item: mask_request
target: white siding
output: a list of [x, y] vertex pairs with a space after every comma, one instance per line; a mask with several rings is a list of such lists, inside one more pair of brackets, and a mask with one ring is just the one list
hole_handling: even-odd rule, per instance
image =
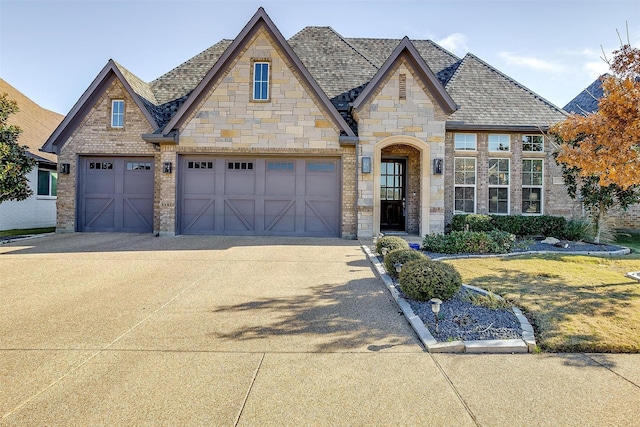
[[35, 166], [28, 177], [34, 191], [34, 195], [21, 202], [11, 201], [0, 203], [0, 230], [22, 229], [33, 228], [55, 227], [56, 223], [56, 197], [44, 196], [36, 196], [37, 186], [38, 169]]

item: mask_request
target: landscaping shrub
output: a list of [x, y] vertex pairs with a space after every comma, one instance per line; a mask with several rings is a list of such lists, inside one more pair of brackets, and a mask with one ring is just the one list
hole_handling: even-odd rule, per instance
[[486, 232], [493, 230], [498, 230], [505, 231], [520, 237], [531, 236], [545, 236], [562, 237], [566, 231], [567, 222], [564, 217], [543, 215], [539, 216], [507, 215], [490, 215], [467, 214], [463, 215], [454, 215], [451, 224], [452, 231], [467, 231]]
[[398, 275], [395, 268], [395, 264], [399, 262], [404, 265], [411, 261], [427, 258], [429, 258], [424, 254], [422, 252], [411, 249], [397, 249], [388, 253], [384, 260], [384, 264], [387, 272], [391, 277], [397, 278]]
[[377, 253], [382, 254], [382, 249], [385, 248], [390, 252], [396, 249], [409, 249], [409, 244], [405, 240], [400, 237], [396, 236], [385, 236], [378, 239], [376, 243], [376, 249]]
[[438, 298], [444, 301], [450, 298], [461, 289], [462, 281], [461, 277], [457, 270], [451, 265], [425, 258], [420, 260], [411, 261], [404, 265], [400, 274], [399, 282], [401, 291], [410, 298], [417, 301], [427, 301], [433, 298]]
[[585, 218], [577, 218], [569, 220], [567, 223], [564, 234], [561, 238], [568, 240], [577, 241], [583, 241], [585, 240], [592, 241], [594, 237], [594, 230], [593, 225], [591, 221]]
[[447, 235], [441, 234], [432, 234], [426, 235], [423, 241], [423, 249], [431, 252], [451, 254], [470, 253], [477, 253], [481, 254], [490, 253], [507, 253], [512, 250], [515, 240], [515, 236], [507, 232], [494, 230], [487, 233], [483, 232], [476, 232], [454, 231]]

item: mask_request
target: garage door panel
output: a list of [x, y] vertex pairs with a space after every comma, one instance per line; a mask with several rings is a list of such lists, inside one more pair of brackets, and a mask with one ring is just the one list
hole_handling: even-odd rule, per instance
[[154, 182], [153, 159], [149, 158], [89, 157], [80, 157], [80, 183], [78, 195], [78, 231], [134, 232], [151, 232], [153, 228], [153, 206]]
[[216, 230], [215, 223], [216, 216], [215, 213], [215, 200], [211, 198], [192, 198], [183, 201], [183, 215], [184, 233], [202, 233]]
[[266, 232], [275, 233], [295, 233], [296, 221], [296, 205], [295, 200], [288, 199], [290, 200], [265, 200], [264, 207], [264, 228]]
[[[243, 235], [339, 236], [340, 212], [340, 159], [326, 158], [311, 159], [299, 158], [249, 158], [243, 159], [193, 155], [181, 157], [179, 177], [179, 233]], [[210, 199], [214, 201], [207, 211], [198, 213], [200, 206], [192, 201], [199, 193], [210, 195]], [[211, 163], [214, 168], [205, 174], [187, 166], [199, 163]], [[202, 219], [196, 217], [203, 214]], [[305, 205], [311, 203], [310, 208]]]
[[309, 233], [327, 233], [336, 230], [339, 219], [335, 213], [337, 208], [336, 202], [316, 200], [308, 200], [305, 205], [305, 231]]
[[228, 199], [225, 201], [224, 226], [224, 230], [234, 232], [255, 232], [255, 217], [256, 201], [252, 199]]

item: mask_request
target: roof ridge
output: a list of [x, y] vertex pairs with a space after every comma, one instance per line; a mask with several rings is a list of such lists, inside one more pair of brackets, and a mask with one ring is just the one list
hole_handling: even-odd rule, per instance
[[475, 60], [485, 67], [489, 69], [493, 72], [499, 75], [519, 88], [523, 90], [531, 95], [535, 98], [541, 101], [549, 107], [563, 114], [567, 114], [564, 110], [522, 84], [497, 69], [481, 59], [475, 55], [471, 53], [467, 53], [464, 58], [462, 62], [450, 80], [448, 84], [452, 82], [455, 76], [458, 72], [463, 66], [465, 61], [470, 58]]
[[361, 52], [350, 43], [340, 34], [335, 30], [332, 27], [328, 26], [327, 28], [337, 36], [348, 46], [355, 52], [377, 69], [379, 69], [379, 66], [372, 60]]

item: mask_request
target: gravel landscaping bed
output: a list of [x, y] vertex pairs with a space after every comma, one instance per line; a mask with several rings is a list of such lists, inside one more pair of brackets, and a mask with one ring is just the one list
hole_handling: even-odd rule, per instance
[[449, 300], [442, 302], [437, 329], [434, 315], [431, 309], [431, 304], [412, 300], [403, 295], [412, 308], [415, 314], [420, 318], [436, 340], [440, 342], [458, 340], [477, 340], [516, 339], [522, 337], [522, 331], [519, 320], [510, 309], [493, 309], [473, 304], [464, 297], [467, 292], [474, 292], [464, 288]]

